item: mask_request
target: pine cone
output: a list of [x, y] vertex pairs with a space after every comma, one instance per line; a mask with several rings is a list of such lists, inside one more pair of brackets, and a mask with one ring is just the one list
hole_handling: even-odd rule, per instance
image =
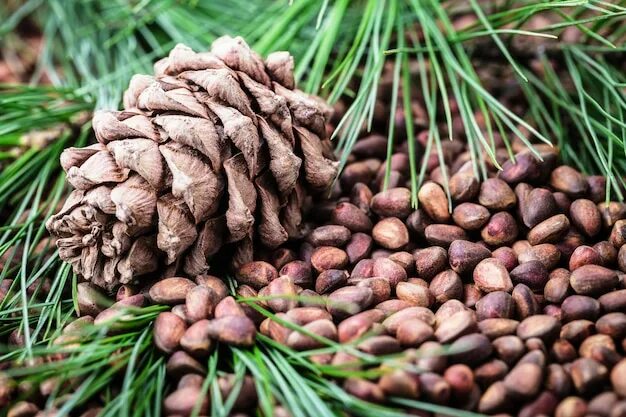
[[74, 188], [59, 213], [48, 219], [47, 228], [56, 237], [61, 258], [73, 265], [75, 273], [107, 290], [134, 281], [141, 275], [158, 272], [166, 276], [183, 273], [193, 276], [206, 272], [211, 258], [227, 243], [235, 246], [233, 261], [235, 265], [251, 261], [254, 244], [272, 248], [299, 236], [302, 203], [307, 194], [327, 189], [335, 178], [337, 166], [328, 151], [325, 124], [331, 110], [321, 99], [307, 95], [294, 87], [293, 58], [286, 52], [272, 53], [265, 62], [240, 38], [222, 37], [214, 42], [210, 52], [196, 53], [184, 45], [177, 45], [168, 56], [155, 64], [155, 76], [135, 75], [124, 95], [124, 111], [96, 112], [93, 125], [98, 143], [87, 147], [66, 149], [60, 158], [69, 182]]

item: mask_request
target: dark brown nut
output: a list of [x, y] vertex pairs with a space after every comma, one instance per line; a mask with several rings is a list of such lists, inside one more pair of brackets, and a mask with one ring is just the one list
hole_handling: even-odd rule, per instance
[[387, 217], [378, 222], [372, 229], [372, 236], [375, 242], [384, 248], [393, 250], [397, 250], [408, 244], [409, 240], [408, 230], [402, 221], [396, 217]]
[[407, 307], [391, 314], [382, 322], [383, 326], [388, 333], [395, 336], [400, 325], [405, 321], [416, 319], [420, 320], [432, 327], [435, 323], [435, 316], [429, 308], [421, 307]]
[[326, 225], [315, 228], [308, 236], [307, 239], [313, 246], [333, 246], [340, 247], [346, 244], [349, 240], [351, 236], [350, 230], [344, 226], [336, 225]]
[[201, 388], [197, 387], [186, 387], [176, 390], [167, 396], [164, 401], [164, 406], [165, 412], [169, 415], [191, 415], [192, 412], [197, 403], [201, 403], [199, 410], [200, 413], [205, 414], [209, 411], [209, 401], [208, 394], [203, 394]]
[[[282, 344], [286, 344], [288, 336], [291, 334], [292, 330], [274, 320], [266, 319], [262, 323], [260, 330], [274, 340]], [[275, 316], [280, 319], [290, 322], [293, 320], [284, 313], [277, 313]]]
[[603, 202], [599, 203], [597, 206], [601, 214], [604, 227], [607, 228], [612, 228], [615, 223], [626, 216], [626, 204], [619, 202], [612, 201], [607, 203]]
[[456, 364], [446, 369], [446, 370], [443, 376], [446, 382], [447, 382], [451, 389], [453, 397], [458, 398], [465, 398], [471, 394], [475, 389], [476, 387], [474, 379], [474, 375], [472, 369], [465, 365], [461, 364]]
[[418, 193], [418, 200], [424, 210], [430, 218], [439, 223], [447, 223], [450, 219], [450, 215], [448, 201], [446, 194], [441, 186], [429, 180], [422, 185]]
[[405, 309], [412, 307], [412, 305], [405, 301], [394, 298], [383, 302], [376, 305], [375, 308], [381, 311], [385, 314], [385, 317], [389, 317], [389, 316], [398, 312]]
[[178, 348], [179, 343], [185, 332], [187, 327], [184, 321], [178, 316], [169, 312], [161, 312], [155, 320], [153, 332], [154, 334], [154, 342], [158, 349], [166, 353], [170, 354]]
[[387, 145], [387, 137], [379, 134], [372, 134], [362, 138], [357, 141], [352, 149], [352, 154], [361, 158], [382, 158], [386, 155]]
[[512, 335], [507, 335], [494, 339], [492, 342], [497, 357], [509, 365], [515, 364], [520, 357], [525, 353], [525, 345], [519, 337]]
[[414, 264], [415, 264], [413, 256], [411, 253], [404, 251], [398, 251], [400, 252], [395, 252], [388, 256], [389, 259], [395, 262], [401, 266], [408, 274], [412, 274], [414, 271]]
[[[371, 278], [360, 278], [354, 284], [360, 287], [367, 287], [371, 289], [373, 293], [373, 297], [372, 304], [378, 304], [385, 301], [389, 299], [391, 295], [391, 287], [389, 283], [386, 279], [378, 277], [373, 277]], [[353, 283], [349, 281], [349, 283]]]
[[220, 278], [215, 276], [209, 275], [200, 275], [196, 276], [195, 280], [198, 285], [204, 286], [210, 288], [216, 296], [217, 303], [222, 300], [229, 295], [229, 291], [227, 286], [225, 282]]
[[413, 255], [415, 260], [415, 268], [417, 276], [429, 280], [439, 273], [447, 268], [448, 260], [447, 252], [444, 248], [437, 246], [433, 246], [428, 248], [422, 249], [415, 251]]
[[466, 232], [458, 226], [443, 224], [430, 224], [425, 229], [425, 237], [430, 244], [445, 247], [447, 248], [454, 240], [467, 240]]
[[430, 401], [437, 404], [446, 404], [450, 398], [451, 392], [450, 387], [446, 380], [436, 373], [429, 372], [426, 372], [419, 374], [419, 378], [421, 390], [425, 397]]
[[547, 243], [530, 247], [529, 249], [521, 253], [518, 258], [520, 264], [522, 264], [531, 261], [540, 261], [547, 270], [552, 270], [557, 266], [560, 260], [561, 254], [555, 245]]
[[536, 315], [525, 318], [517, 327], [517, 334], [521, 339], [525, 340], [536, 337], [548, 342], [555, 339], [559, 335], [560, 329], [560, 323], [554, 317], [546, 315]]
[[505, 182], [497, 178], [490, 178], [482, 182], [478, 198], [480, 204], [491, 210], [506, 210], [515, 206], [517, 199], [511, 187]]
[[346, 245], [345, 250], [348, 256], [350, 264], [353, 264], [362, 260], [368, 256], [371, 252], [373, 245], [373, 240], [371, 236], [360, 232], [352, 234], [350, 241]]
[[365, 161], [358, 161], [347, 164], [343, 170], [340, 177], [341, 188], [345, 190], [351, 189], [355, 184], [360, 182], [365, 183], [369, 183], [375, 174], [375, 173]]
[[378, 382], [379, 386], [386, 395], [413, 399], [417, 399], [420, 394], [419, 378], [416, 375], [400, 369], [391, 369], [387, 372], [383, 373]]
[[399, 282], [396, 287], [396, 295], [398, 299], [408, 302], [415, 306], [424, 307], [429, 307], [435, 302], [434, 297], [430, 290], [424, 286], [407, 282]]
[[548, 272], [544, 265], [539, 261], [529, 261], [519, 265], [511, 271], [510, 276], [514, 283], [521, 283], [526, 285], [535, 291], [543, 289], [548, 280]]
[[350, 193], [350, 202], [356, 206], [360, 209], [367, 213], [370, 211], [370, 207], [373, 197], [373, 193], [370, 188], [366, 185], [362, 183], [355, 184]]
[[541, 387], [543, 376], [543, 371], [541, 367], [533, 363], [522, 363], [514, 367], [509, 374], [505, 377], [503, 382], [508, 394], [515, 398], [530, 398], [536, 396]]
[[296, 255], [294, 251], [290, 249], [286, 248], [278, 248], [270, 254], [270, 262], [278, 271], [286, 264], [295, 260], [296, 260]]
[[557, 339], [552, 346], [550, 351], [551, 355], [557, 362], [561, 363], [565, 363], [573, 361], [577, 356], [576, 350], [572, 344], [568, 341], [564, 339]]
[[436, 302], [440, 303], [444, 303], [449, 300], [454, 299], [461, 300], [463, 297], [463, 284], [458, 274], [451, 270], [447, 270], [440, 273], [433, 278], [429, 286], [430, 293], [434, 296]]
[[513, 290], [512, 297], [515, 307], [516, 314], [519, 319], [524, 319], [527, 317], [534, 315], [539, 314], [541, 310], [538, 302], [534, 294], [530, 288], [523, 284], [517, 284]]
[[478, 193], [480, 188], [479, 181], [473, 173], [459, 172], [451, 176], [448, 184], [450, 195], [453, 201], [458, 202], [466, 202], [474, 199]]
[[463, 240], [455, 240], [450, 245], [448, 252], [448, 256], [450, 267], [459, 274], [465, 274], [471, 272], [479, 262], [491, 256], [491, 251], [480, 244]]
[[270, 283], [266, 288], [266, 295], [271, 298], [266, 300], [267, 305], [275, 312], [286, 312], [294, 308], [298, 305], [298, 301], [296, 300], [297, 290], [292, 278], [288, 276], [282, 276], [270, 282]]
[[498, 173], [498, 177], [510, 184], [514, 184], [520, 182], [533, 181], [539, 177], [540, 163], [533, 154], [527, 152], [525, 153], [519, 153], [515, 155], [515, 160], [513, 161], [509, 159], [502, 164], [502, 170]]
[[421, 237], [425, 237], [425, 230], [428, 225], [432, 224], [432, 221], [422, 209], [418, 209], [410, 214], [406, 221], [406, 223], [409, 229], [416, 234]]
[[499, 212], [493, 215], [481, 231], [481, 237], [486, 243], [492, 246], [498, 246], [510, 243], [514, 241], [518, 234], [518, 229], [517, 222], [509, 212]]
[[626, 289], [618, 290], [607, 293], [598, 298], [600, 304], [605, 312], [626, 311]]
[[302, 350], [310, 350], [326, 346], [327, 344], [324, 339], [335, 341], [337, 340], [337, 329], [333, 322], [327, 319], [320, 319], [311, 322], [303, 326], [303, 329], [308, 333], [319, 336], [315, 338], [307, 334], [295, 330], [291, 332], [287, 339], [287, 345], [293, 349], [301, 351]]
[[626, 397], [626, 359], [623, 359], [615, 365], [611, 371], [610, 378], [614, 391], [623, 398]]
[[384, 314], [381, 310], [375, 309], [367, 310], [347, 318], [338, 325], [338, 340], [342, 343], [347, 343], [360, 337], [369, 331], [374, 323], [380, 323], [384, 318]]
[[559, 402], [559, 398], [553, 392], [547, 391], [542, 391], [533, 401], [528, 403], [522, 408], [520, 410], [518, 417], [524, 417], [547, 416], [553, 415], [554, 412]]
[[311, 257], [311, 264], [316, 271], [321, 272], [330, 269], [342, 269], [346, 267], [348, 263], [348, 257], [345, 251], [335, 247], [329, 246], [323, 246], [315, 249]]
[[441, 323], [436, 329], [434, 334], [440, 343], [449, 343], [464, 335], [476, 332], [478, 329], [474, 314], [470, 311], [461, 311], [454, 314], [449, 318]]
[[626, 220], [617, 220], [613, 226], [609, 237], [609, 241], [613, 246], [617, 248], [621, 248], [626, 242]]
[[561, 213], [569, 213], [569, 211], [571, 204], [571, 199], [565, 193], [559, 191], [552, 193], [552, 194], [557, 206], [557, 211]]
[[606, 199], [605, 198], [606, 188], [607, 182], [605, 177], [600, 175], [587, 176], [586, 180], [589, 188], [588, 192], [590, 199], [597, 203], [598, 203]]
[[619, 398], [615, 392], [610, 391], [606, 391], [597, 395], [591, 399], [588, 405], [588, 411], [591, 415], [606, 416], [608, 417], [611, 413], [611, 411], [619, 400]]
[[511, 292], [513, 288], [513, 285], [508, 272], [499, 260], [492, 258], [488, 258], [479, 262], [473, 272], [473, 277], [475, 285], [482, 291], [488, 293], [488, 292], [499, 291]]
[[607, 335], [611, 337], [616, 340], [623, 339], [626, 335], [626, 314], [619, 312], [612, 312], [604, 315], [597, 320], [595, 326], [597, 331], [602, 334]]
[[570, 279], [570, 284], [576, 293], [587, 295], [594, 295], [603, 294], [613, 289], [620, 283], [617, 275], [613, 270], [597, 265], [585, 265], [572, 272]]
[[570, 374], [574, 385], [577, 391], [581, 394], [588, 394], [595, 391], [602, 386], [607, 379], [608, 375], [608, 371], [605, 366], [592, 359], [586, 358], [581, 358], [571, 363]]
[[494, 414], [504, 410], [507, 408], [507, 403], [511, 400], [507, 397], [508, 391], [507, 389], [502, 381], [497, 381], [490, 385], [482, 395], [478, 405], [478, 411], [481, 413], [490, 414]]
[[573, 202], [570, 207], [570, 217], [574, 226], [575, 226], [587, 236], [592, 237], [596, 235], [600, 232], [602, 225], [602, 220], [600, 212], [593, 201], [586, 199], [578, 199]]
[[[11, 406], [6, 415], [8, 417], [33, 417], [37, 415], [37, 417], [41, 417], [42, 414], [37, 414], [40, 412], [39, 407], [35, 404], [31, 402], [23, 401], [18, 401]], [[99, 410], [93, 415], [94, 416], [98, 415]], [[84, 414], [80, 416], [83, 417]]]
[[474, 366], [483, 362], [491, 355], [493, 348], [489, 339], [485, 335], [478, 333], [472, 333], [461, 337], [456, 340], [450, 345], [449, 350], [452, 353], [451, 358], [453, 361], [466, 364], [470, 366]]
[[585, 265], [602, 265], [602, 260], [598, 252], [593, 248], [589, 246], [583, 245], [576, 248], [573, 252], [570, 257], [569, 264], [569, 268], [571, 272]]
[[536, 188], [529, 191], [522, 196], [519, 194], [522, 183], [515, 188], [519, 198], [519, 204], [520, 214], [525, 227], [532, 228], [543, 221], [554, 215], [558, 212], [557, 203], [553, 195], [550, 191], [543, 188]]
[[319, 294], [324, 294], [333, 291], [338, 288], [343, 286], [347, 283], [348, 279], [348, 275], [347, 271], [343, 270], [333, 269], [329, 269], [320, 273], [315, 282], [315, 291]]
[[280, 270], [280, 275], [290, 277], [293, 281], [295, 285], [306, 286], [311, 285], [312, 279], [311, 266], [307, 263], [303, 261], [298, 260], [294, 260], [285, 264]]
[[563, 192], [572, 197], [581, 196], [585, 194], [588, 188], [588, 184], [582, 174], [573, 168], [569, 166], [562, 165], [553, 170], [550, 179], [550, 185], [559, 191]]
[[561, 253], [561, 258], [567, 261], [576, 248], [584, 244], [584, 240], [581, 234], [574, 230], [570, 229], [567, 234], [563, 237], [561, 241], [556, 244], [557, 247]]
[[207, 356], [210, 352], [213, 346], [212, 342], [207, 331], [207, 320], [203, 319], [191, 325], [185, 332], [180, 341], [180, 345], [186, 352], [195, 357], [199, 357], [199, 358]]
[[568, 295], [569, 287], [570, 272], [562, 268], [550, 272], [549, 278], [550, 277], [544, 288], [544, 296], [547, 301], [554, 303], [561, 303], [566, 297]]
[[[526, 341], [525, 344], [529, 351], [518, 361], [517, 365], [524, 363], [533, 363], [538, 365], [543, 368], [545, 367], [547, 359], [546, 360], [546, 355], [544, 352], [545, 349], [538, 348], [537, 346], [529, 346], [529, 341], [534, 340], [541, 342], [541, 340], [537, 338], [533, 338]], [[542, 345], [542, 347], [546, 347]]]
[[192, 322], [195, 322], [204, 319], [210, 318], [213, 314], [214, 309], [217, 302], [217, 295], [210, 288], [200, 285], [192, 288], [187, 292], [185, 304], [186, 310], [186, 318]]
[[298, 307], [290, 310], [286, 313], [286, 317], [292, 322], [297, 324], [301, 326], [309, 323], [316, 320], [325, 319], [331, 320], [332, 316], [324, 309], [317, 307]]
[[595, 346], [600, 346], [606, 347], [615, 352], [616, 347], [611, 337], [607, 335], [603, 334], [596, 334], [588, 337], [582, 342], [579, 348], [578, 354], [582, 357], [589, 358], [593, 358], [592, 352]]
[[545, 381], [545, 388], [550, 391], [554, 393], [560, 397], [564, 397], [571, 392], [572, 383], [571, 378], [562, 366], [557, 364], [550, 364], [547, 368], [547, 373]]
[[476, 307], [477, 319], [480, 321], [493, 318], [513, 318], [514, 312], [514, 304], [511, 296], [509, 293], [502, 291], [495, 291], [487, 294], [476, 303]]
[[476, 383], [484, 389], [495, 382], [503, 379], [509, 371], [509, 367], [502, 361], [498, 359], [493, 359], [479, 366], [474, 369], [474, 376]]
[[516, 254], [511, 248], [503, 246], [498, 248], [492, 252], [492, 257], [499, 260], [505, 267], [509, 272], [515, 268], [518, 264], [518, 260]]
[[331, 220], [333, 223], [347, 227], [352, 232], [369, 232], [372, 228], [372, 223], [366, 213], [353, 204], [345, 202], [340, 202], [331, 213]]
[[569, 341], [574, 344], [578, 344], [591, 335], [594, 331], [594, 324], [592, 321], [581, 319], [571, 321], [563, 326], [560, 333], [560, 337]]
[[562, 238], [563, 238], [568, 231], [570, 226], [568, 218], [563, 213], [549, 218], [538, 224], [529, 231], [527, 237], [530, 244], [534, 246], [543, 243], [552, 243], [557, 242]]
[[210, 337], [224, 343], [240, 346], [251, 346], [254, 342], [256, 335], [256, 329], [253, 321], [247, 317], [237, 316], [223, 316], [225, 317], [218, 318], [208, 321], [207, 325], [207, 331]]
[[410, 319], [405, 321], [401, 322], [396, 332], [396, 337], [401, 345], [407, 347], [419, 347], [420, 345], [428, 340], [432, 339], [434, 332], [431, 326], [419, 319]]
[[263, 287], [268, 285], [272, 280], [278, 278], [278, 272], [274, 266], [264, 261], [253, 261], [255, 262], [250, 262], [243, 265], [238, 269], [235, 275], [238, 283], [248, 285], [258, 290]]
[[123, 285], [118, 288], [118, 289], [116, 293], [116, 301], [120, 301], [134, 295], [136, 295], [136, 293], [135, 289], [134, 289], [128, 285]]
[[220, 318], [226, 316], [234, 315], [245, 316], [245, 313], [241, 306], [238, 304], [232, 296], [228, 296], [222, 300], [217, 304], [215, 308], [214, 313], [215, 318]]
[[515, 320], [503, 318], [492, 318], [490, 319], [486, 319], [478, 322], [478, 326], [481, 333], [488, 337], [488, 338], [493, 339], [503, 336], [515, 334], [519, 322]]
[[[80, 316], [95, 316], [112, 304], [112, 301], [95, 286], [86, 282], [77, 284], [77, 299]], [[10, 280], [4, 279], [2, 283], [7, 284]]]
[[406, 271], [402, 267], [392, 260], [385, 258], [379, 258], [375, 260], [372, 268], [373, 276], [380, 277], [386, 279], [389, 283], [392, 289], [396, 288], [399, 283], [407, 279]]
[[371, 289], [366, 287], [346, 286], [336, 290], [329, 295], [327, 301], [327, 310], [331, 313], [334, 318], [342, 319], [367, 309], [371, 305], [373, 298], [373, 293]]
[[194, 373], [201, 375], [206, 375], [206, 368], [197, 360], [182, 350], [174, 352], [170, 357], [166, 365], [166, 371], [168, 375], [174, 378], [179, 378], [185, 374]]
[[408, 217], [411, 213], [411, 194], [409, 188], [399, 187], [397, 188], [391, 188], [380, 192], [374, 195], [371, 202], [371, 210], [380, 217], [398, 217], [403, 219]]
[[[238, 394], [234, 394], [237, 397], [234, 399], [233, 408], [235, 410], [248, 410], [255, 407], [257, 404], [258, 399], [256, 389], [255, 381], [251, 376], [247, 375], [243, 378]], [[218, 378], [217, 382], [220, 390], [221, 398], [226, 399], [232, 394], [235, 387], [237, 385], [238, 377], [233, 374], [228, 374]]]
[[377, 356], [384, 355], [389, 355], [400, 352], [401, 347], [398, 341], [393, 337], [386, 335], [376, 335], [367, 338], [359, 343], [356, 347], [361, 351], [368, 354]]
[[447, 320], [453, 315], [459, 312], [464, 311], [471, 311], [465, 307], [463, 303], [458, 300], [451, 299], [447, 301], [440, 306], [435, 313], [435, 325], [437, 326]]
[[452, 218], [457, 225], [466, 230], [478, 230], [484, 226], [488, 220], [490, 216], [489, 210], [482, 205], [466, 202], [468, 203], [463, 203], [455, 207], [452, 214]]
[[557, 407], [555, 413], [555, 417], [584, 417], [587, 412], [587, 403], [581, 398], [573, 396], [569, 396], [562, 400]]
[[298, 252], [298, 256], [302, 261], [308, 263], [306, 264], [310, 264], [310, 259], [313, 252], [315, 248], [309, 243], [305, 241], [301, 243]]
[[619, 269], [623, 272], [626, 271], [626, 250], [625, 248], [626, 246], [622, 246], [619, 250], [617, 257], [618, 265]]
[[358, 378], [353, 377], [346, 379], [343, 385], [344, 390], [350, 394], [362, 400], [371, 402], [380, 403], [384, 401], [385, 397], [384, 393], [378, 385], [372, 382]]
[[463, 302], [466, 307], [471, 308], [475, 307], [476, 303], [481, 299], [483, 295], [481, 291], [472, 283], [470, 284], [463, 284]]
[[365, 278], [374, 276], [373, 267], [376, 260], [370, 259], [364, 259], [356, 263], [351, 273], [351, 277], [354, 278], [362, 277]]
[[167, 278], [157, 282], [149, 289], [149, 296], [152, 301], [157, 304], [171, 304], [169, 305], [184, 303], [187, 293], [197, 285], [192, 281], [186, 278], [181, 278], [175, 277], [173, 278]]

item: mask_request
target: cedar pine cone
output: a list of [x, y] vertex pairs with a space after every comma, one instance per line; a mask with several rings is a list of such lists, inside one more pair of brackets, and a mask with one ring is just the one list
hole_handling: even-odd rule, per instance
[[61, 156], [61, 165], [74, 189], [59, 212], [48, 220], [47, 228], [57, 239], [60, 257], [72, 265], [75, 273], [101, 287], [112, 289], [118, 285], [133, 282], [139, 276], [158, 271], [163, 277], [183, 273], [194, 276], [208, 271], [208, 260], [226, 244], [235, 244], [233, 262], [235, 266], [252, 260], [253, 245], [257, 242], [272, 249], [299, 235], [303, 200], [308, 193], [328, 189], [338, 171], [326, 136], [325, 123], [331, 110], [322, 100], [295, 89], [292, 57], [286, 52], [271, 53], [265, 62], [240, 38], [223, 37], [212, 43], [211, 52], [196, 53], [184, 45], [177, 45], [168, 56], [154, 64], [155, 76], [135, 75], [124, 94], [124, 111], [101, 111], [94, 114], [93, 125], [98, 143], [84, 148], [67, 148]]

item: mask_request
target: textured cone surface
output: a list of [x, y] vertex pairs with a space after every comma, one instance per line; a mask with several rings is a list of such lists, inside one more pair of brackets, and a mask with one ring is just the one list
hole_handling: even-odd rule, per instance
[[146, 274], [164, 271], [169, 275], [183, 273], [194, 276], [207, 271], [210, 258], [228, 243], [235, 246], [233, 262], [239, 264], [250, 261], [255, 243], [275, 248], [290, 238], [298, 238], [302, 204], [307, 193], [320, 191], [329, 187], [336, 174], [337, 165], [325, 153], [325, 123], [331, 109], [318, 98], [307, 95], [294, 87], [292, 56], [284, 52], [271, 54], [264, 62], [241, 38], [222, 37], [214, 42], [210, 52], [197, 53], [183, 45], [176, 46], [167, 57], [155, 63], [155, 76], [135, 75], [124, 96], [124, 111], [100, 111], [94, 115], [93, 124], [98, 143], [84, 148], [69, 148], [61, 155], [61, 164], [74, 188], [61, 210], [48, 221], [47, 228], [56, 237], [61, 258], [72, 265], [76, 273], [97, 285], [110, 289]]

